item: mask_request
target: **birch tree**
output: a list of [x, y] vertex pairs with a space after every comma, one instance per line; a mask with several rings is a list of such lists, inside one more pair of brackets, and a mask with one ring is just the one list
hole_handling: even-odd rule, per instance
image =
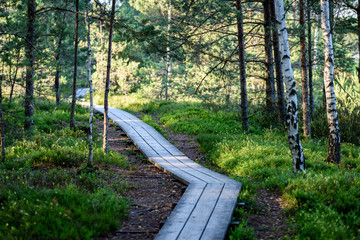
[[325, 91], [326, 101], [327, 121], [329, 129], [329, 140], [327, 162], [340, 163], [341, 159], [340, 131], [338, 122], [338, 118], [336, 102], [333, 77], [334, 77], [334, 55], [332, 39], [332, 35], [330, 27], [329, 2], [329, 0], [321, 0], [321, 26], [324, 44], [324, 55], [325, 59], [324, 70], [324, 76], [323, 74]]
[[104, 107], [104, 124], [103, 145], [103, 150], [107, 155], [108, 151], [108, 124], [109, 120], [108, 111], [108, 96], [109, 92], [111, 64], [112, 48], [112, 43], [113, 27], [115, 12], [115, 6], [116, 0], [112, 0], [111, 18], [110, 21], [109, 39], [108, 52], [107, 67], [107, 71], [105, 85]]
[[88, 2], [85, 5], [85, 12], [86, 16], [85, 17], [85, 22], [87, 29], [87, 41], [88, 53], [87, 51], [88, 59], [88, 64], [87, 68], [88, 74], [89, 92], [90, 96], [90, 107], [89, 128], [89, 150], [88, 161], [88, 165], [91, 169], [93, 166], [93, 125], [92, 127], [93, 119], [93, 87], [91, 75], [91, 59], [92, 55], [90, 37], [90, 27], [88, 15], [88, 5], [90, 5], [90, 1], [86, 1]]
[[286, 93], [287, 101], [286, 105], [287, 113], [287, 122], [288, 140], [293, 160], [293, 172], [301, 171], [305, 171], [305, 161], [299, 135], [298, 126], [298, 118], [297, 99], [295, 83], [290, 58], [290, 53], [288, 41], [288, 35], [286, 27], [284, 5], [283, 0], [275, 0], [276, 25], [277, 27], [279, 39], [281, 58], [282, 71], [286, 87]]

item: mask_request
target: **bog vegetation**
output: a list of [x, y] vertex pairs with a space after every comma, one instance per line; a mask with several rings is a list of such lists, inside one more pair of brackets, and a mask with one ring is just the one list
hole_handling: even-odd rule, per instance
[[[142, 119], [164, 134], [169, 130], [194, 135], [206, 157], [200, 163], [214, 166], [243, 183], [240, 199], [247, 202], [246, 209], [236, 209], [235, 216], [241, 219], [240, 225], [230, 231], [229, 239], [256, 239], [255, 230], [246, 226], [249, 217], [257, 212], [255, 201], [258, 188], [280, 192], [290, 220], [291, 239], [358, 239], [360, 222], [360, 91], [359, 34], [360, 5], [350, 0], [312, 0], [214, 1], [138, 0], [108, 1], [68, 0], [62, 1], [44, 0], [0, 1], [0, 122], [1, 136], [0, 189], [0, 238], [8, 239], [17, 238], [62, 239], [89, 238], [102, 235], [119, 226], [120, 220], [126, 217], [127, 201], [120, 196], [127, 187], [122, 178], [98, 166], [104, 165], [127, 167], [126, 158], [107, 149], [106, 141], [102, 142], [89, 125], [89, 109], [74, 106], [76, 88], [94, 86], [96, 103], [142, 113]], [[109, 90], [109, 99], [103, 95]]]

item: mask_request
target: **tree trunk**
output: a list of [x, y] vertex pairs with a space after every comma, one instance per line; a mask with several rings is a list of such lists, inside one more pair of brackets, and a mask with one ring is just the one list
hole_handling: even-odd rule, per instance
[[358, 32], [358, 51], [359, 53], [358, 52], [359, 56], [359, 65], [357, 71], [358, 69], [358, 80], [360, 84], [360, 0], [358, 2], [357, 14], [358, 30], [357, 28]]
[[310, 0], [307, 0], [307, 14], [308, 20], [307, 18], [308, 24], [308, 37], [308, 67], [309, 87], [308, 85], [309, 91], [309, 104], [310, 104], [309, 108], [310, 120], [314, 110], [314, 104], [313, 85], [313, 76], [312, 67], [313, 69], [312, 62], [312, 43], [311, 36], [312, 38], [311, 31], [311, 25], [312, 27], [311, 21], [311, 17]]
[[167, 50], [166, 63], [167, 67], [166, 71], [167, 73], [165, 85], [165, 99], [167, 102], [168, 98], [168, 89], [169, 83], [171, 80], [172, 69], [171, 62], [171, 52], [169, 40], [169, 37], [171, 26], [172, 8], [171, 1], [169, 1], [168, 8], [168, 13], [167, 32], [167, 39], [168, 37]]
[[307, 70], [306, 49], [306, 36], [305, 17], [305, 5], [304, 0], [299, 0], [299, 4], [300, 6], [299, 10], [300, 14], [300, 39], [301, 61], [301, 65], [302, 87], [302, 99], [303, 121], [303, 133], [305, 137], [310, 137], [311, 135], [310, 124], [309, 103], [308, 87]]
[[316, 28], [315, 26], [314, 41], [314, 52], [313, 65], [313, 69], [316, 69], [317, 67], [318, 59], [317, 61], [318, 45], [318, 32], [319, 34], [318, 28], [319, 30], [318, 23], [318, 16], [316, 13], [315, 20], [315, 24]]
[[103, 150], [107, 155], [108, 151], [108, 123], [109, 119], [108, 112], [108, 99], [110, 80], [111, 63], [112, 49], [112, 43], [113, 27], [115, 12], [115, 4], [116, 0], [112, 0], [112, 6], [110, 23], [109, 42], [108, 49], [107, 70], [105, 86], [104, 107], [104, 127], [103, 146]]
[[90, 37], [90, 26], [88, 16], [88, 6], [91, 2], [89, 0], [85, 5], [86, 10], [86, 14], [85, 21], [87, 28], [87, 35], [88, 55], [88, 64], [87, 68], [88, 72], [88, 80], [89, 86], [90, 92], [89, 90], [90, 98], [90, 108], [89, 127], [89, 150], [88, 161], [88, 165], [91, 169], [93, 166], [93, 116], [93, 88], [91, 74], [91, 59], [92, 55]]
[[55, 79], [54, 87], [56, 98], [56, 104], [57, 106], [60, 105], [60, 91], [59, 84], [60, 70], [61, 72], [60, 65], [60, 54], [62, 41], [63, 35], [63, 30], [60, 34], [58, 41], [58, 51], [56, 54], [55, 58], [57, 66], [56, 70]]
[[285, 20], [285, 14], [283, 0], [275, 0], [275, 5], [276, 21], [278, 32], [281, 54], [282, 71], [284, 78], [286, 87], [287, 107], [287, 122], [288, 140], [293, 160], [293, 172], [301, 171], [305, 171], [305, 161], [299, 135], [298, 126], [298, 120], [297, 99], [295, 83], [290, 58], [290, 53], [288, 41], [288, 37]]
[[340, 164], [341, 158], [340, 131], [338, 123], [338, 116], [337, 111], [333, 77], [334, 71], [334, 59], [333, 50], [332, 35], [330, 27], [329, 4], [329, 0], [321, 0], [321, 26], [323, 35], [324, 45], [324, 55], [325, 59], [324, 74], [324, 82], [326, 98], [326, 103], [327, 119], [329, 130], [329, 142], [328, 151], [327, 162], [332, 162]]
[[2, 83], [3, 77], [1, 73], [0, 76], [0, 135], [1, 153], [1, 161], [4, 161], [5, 159], [5, 143], [4, 128], [3, 117], [2, 100]]
[[264, 18], [265, 40], [265, 55], [266, 77], [266, 107], [268, 112], [273, 114], [275, 109], [274, 105], [275, 99], [275, 94], [274, 75], [273, 62], [271, 38], [271, 21], [270, 4], [270, 0], [264, 0], [263, 4], [264, 10]]
[[239, 56], [240, 75], [241, 95], [241, 110], [242, 126], [243, 130], [247, 131], [249, 130], [248, 111], [247, 93], [246, 82], [245, 58], [244, 38], [243, 29], [243, 18], [242, 5], [241, 0], [236, 0], [237, 18], [237, 31], [238, 29], [237, 36], [238, 40]]
[[18, 53], [16, 65], [14, 76], [11, 82], [11, 86], [10, 93], [9, 101], [11, 104], [13, 96], [14, 88], [16, 82], [18, 70], [19, 66], [18, 65], [20, 58], [20, 53], [21, 49], [19, 47]]
[[273, 30], [272, 33], [273, 40], [274, 54], [275, 65], [276, 75], [276, 79], [277, 95], [278, 101], [279, 119], [280, 123], [286, 123], [285, 99], [284, 87], [283, 82], [283, 76], [281, 70], [282, 66], [281, 65], [281, 57], [279, 47], [279, 39], [276, 27], [275, 10], [275, 8], [274, 1], [269, 1], [271, 10], [271, 17]]
[[[76, 88], [77, 76], [78, 56], [78, 24], [79, 20], [78, 17], [78, 13], [76, 13], [75, 16], [75, 42], [74, 69], [73, 79], [72, 92], [72, 102], [71, 106], [70, 123], [70, 127], [74, 129], [75, 127], [75, 116], [76, 96]], [[79, 12], [79, 0], [76, 0], [76, 12]]]
[[26, 67], [26, 76], [25, 81], [26, 81], [25, 104], [25, 114], [24, 129], [29, 131], [32, 127], [33, 123], [33, 101], [34, 83], [33, 79], [34, 71], [34, 61], [35, 63], [34, 51], [35, 29], [35, 0], [28, 0], [28, 11], [27, 20], [28, 22], [26, 40], [26, 56], [28, 63]]

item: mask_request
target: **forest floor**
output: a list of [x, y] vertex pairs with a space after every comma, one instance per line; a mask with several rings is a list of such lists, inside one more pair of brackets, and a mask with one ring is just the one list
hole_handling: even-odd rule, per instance
[[[97, 238], [98, 240], [119, 239], [127, 240], [134, 239], [154, 239], [162, 224], [170, 214], [175, 203], [179, 201], [186, 186], [176, 180], [170, 175], [163, 172], [150, 163], [146, 158], [133, 144], [129, 143], [129, 137], [121, 135], [121, 130], [112, 123], [109, 132], [109, 145], [111, 149], [128, 157], [129, 163], [132, 166], [128, 169], [118, 168], [113, 170], [125, 175], [128, 185], [128, 190], [123, 197], [130, 199], [131, 206], [128, 220], [124, 221], [121, 228], [105, 237]], [[267, 191], [266, 189], [257, 189], [255, 211], [252, 208], [251, 212], [256, 212], [250, 215], [248, 226], [255, 229], [255, 239], [278, 239], [291, 234], [290, 227], [288, 223], [280, 193]], [[204, 160], [205, 155], [199, 151], [199, 146], [194, 137], [185, 134], [173, 133], [170, 129], [163, 127], [166, 134], [166, 138], [172, 142], [178, 149], [194, 160], [215, 171], [220, 171], [214, 166], [209, 166]], [[97, 119], [96, 122], [98, 135], [101, 135], [103, 131], [103, 126], [101, 121]], [[154, 116], [155, 121], [159, 119]]]

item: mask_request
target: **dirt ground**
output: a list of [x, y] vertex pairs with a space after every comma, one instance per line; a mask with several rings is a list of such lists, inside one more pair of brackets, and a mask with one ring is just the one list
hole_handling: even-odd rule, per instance
[[[116, 171], [125, 175], [129, 186], [128, 190], [124, 196], [130, 200], [131, 207], [128, 220], [124, 221], [121, 228], [105, 237], [97, 238], [103, 240], [114, 239], [131, 240], [154, 239], [160, 228], [170, 214], [174, 205], [178, 202], [186, 188], [186, 186], [176, 180], [170, 175], [163, 172], [154, 167], [140, 151], [132, 144], [127, 136], [123, 133], [121, 129], [113, 124], [110, 124], [109, 137], [109, 145], [111, 149], [127, 156], [132, 167], [128, 169], [117, 168]], [[257, 213], [250, 216], [248, 226], [255, 228], [256, 239], [278, 239], [291, 234], [287, 218], [284, 211], [283, 204], [280, 193], [267, 191], [266, 189], [259, 189], [256, 198], [256, 205]], [[168, 140], [172, 142], [176, 147], [190, 158], [206, 165], [204, 161], [204, 154], [200, 153], [198, 144], [193, 136], [189, 136], [185, 134], [177, 134], [164, 127]], [[102, 120], [96, 120], [97, 132], [101, 135], [103, 131]], [[211, 170], [218, 170], [213, 165]]]

